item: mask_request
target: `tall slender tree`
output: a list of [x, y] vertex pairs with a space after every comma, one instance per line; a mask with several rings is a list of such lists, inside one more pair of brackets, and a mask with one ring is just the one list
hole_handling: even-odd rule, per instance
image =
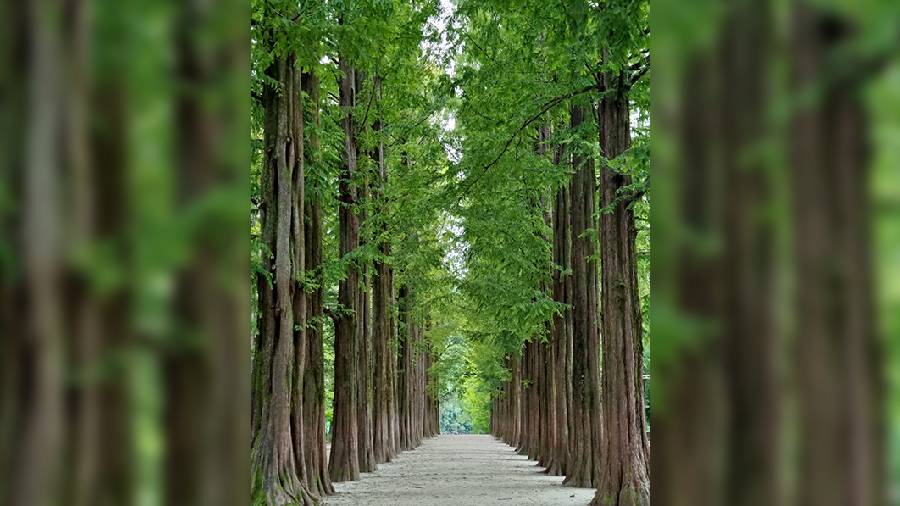
[[[573, 419], [575, 423], [570, 442], [572, 457], [571, 465], [564, 483], [571, 486], [590, 487], [594, 486], [599, 459], [597, 443], [600, 436], [600, 424], [597, 386], [599, 382], [599, 341], [597, 288], [598, 282], [596, 259], [596, 228], [594, 219], [595, 201], [595, 173], [593, 159], [575, 150], [571, 155], [574, 172], [571, 183], [572, 211], [573, 319]], [[570, 108], [571, 126], [576, 132], [582, 125], [590, 109], [582, 104], [575, 104]]]
[[[254, 372], [255, 376], [253, 413], [254, 429], [251, 454], [254, 476], [271, 504], [313, 504], [314, 500], [306, 485], [305, 464], [303, 455], [302, 416], [295, 416], [301, 405], [295, 405], [302, 386], [297, 384], [302, 376], [303, 358], [306, 349], [305, 334], [295, 328], [295, 293], [297, 289], [297, 278], [302, 272], [303, 236], [296, 236], [297, 222], [303, 219], [302, 185], [297, 181], [303, 176], [303, 157], [300, 70], [292, 53], [275, 59], [268, 72], [278, 85], [267, 84], [264, 89], [265, 119], [265, 158], [263, 170], [263, 201], [260, 212], [263, 226], [263, 241], [275, 257], [265, 265], [274, 273], [272, 286], [267, 276], [260, 273], [258, 285], [260, 295], [258, 328], [259, 334], [255, 355]], [[297, 347], [304, 349], [298, 357]]]
[[[622, 197], [622, 188], [632, 183], [631, 177], [617, 172], [607, 164], [601, 166], [600, 261], [602, 268], [601, 306], [603, 337], [602, 419], [605, 423], [599, 450], [602, 455], [602, 467], [596, 483], [598, 489], [594, 503], [601, 505], [649, 505], [649, 443], [646, 430], [642, 373], [643, 354], [641, 315], [637, 281], [635, 243], [636, 235], [632, 199]], [[622, 73], [605, 73], [599, 77], [602, 95], [597, 114], [602, 155], [609, 161], [624, 153], [630, 145], [630, 126], [626, 76]], [[599, 351], [591, 354], [599, 359]]]
[[[307, 274], [304, 278], [310, 281], [312, 287], [307, 287], [307, 339], [308, 348], [304, 382], [304, 427], [306, 435], [306, 459], [308, 486], [313, 493], [320, 496], [334, 492], [328, 472], [325, 442], [324, 353], [324, 276], [322, 203], [324, 188], [319, 185], [308, 184], [305, 202], [306, 225], [304, 229], [306, 250], [305, 265]], [[305, 151], [307, 180], [312, 181], [313, 172], [323, 171], [320, 141], [318, 130], [320, 126], [320, 86], [317, 74], [313, 71], [303, 74], [303, 90], [308, 98], [307, 117], [306, 123], [311, 126]]]
[[[391, 247], [387, 236], [387, 224], [383, 219], [378, 225], [378, 246], [379, 258], [375, 263], [373, 281], [373, 323], [374, 375], [373, 432], [375, 459], [377, 463], [388, 462], [395, 456], [393, 427], [394, 391], [394, 377], [392, 373], [393, 339], [393, 273], [388, 260], [391, 254]], [[373, 131], [378, 138], [373, 155], [377, 170], [374, 198], [378, 205], [378, 210], [381, 215], [388, 212], [385, 190], [388, 182], [388, 169], [385, 159], [384, 142], [381, 137], [384, 125], [380, 114], [381, 98], [381, 78], [376, 75], [373, 84], [378, 114], [373, 124]]]
[[348, 262], [345, 278], [340, 281], [338, 300], [340, 307], [335, 319], [335, 378], [334, 415], [331, 453], [329, 461], [329, 474], [333, 481], [359, 480], [358, 427], [358, 335], [357, 330], [359, 275], [357, 267], [348, 256], [357, 248], [359, 241], [359, 231], [356, 204], [357, 143], [353, 112], [356, 99], [356, 86], [355, 69], [343, 58], [339, 61], [340, 75], [339, 91], [342, 114], [341, 124], [344, 134], [344, 146], [339, 183], [339, 227], [339, 255]]
[[[570, 267], [570, 239], [569, 234], [570, 212], [569, 194], [567, 185], [560, 185], [556, 190], [553, 213], [553, 257], [554, 262], [552, 283], [553, 299], [563, 305], [553, 319], [551, 330], [551, 341], [554, 361], [551, 367], [554, 385], [554, 407], [557, 427], [552, 442], [553, 459], [547, 474], [556, 475], [565, 475], [569, 459], [569, 426], [568, 405], [570, 376], [568, 373], [571, 363], [568, 357], [570, 348], [571, 324], [571, 314], [569, 294], [570, 277], [568, 273]], [[562, 148], [555, 149], [554, 162], [557, 166], [561, 162]]]

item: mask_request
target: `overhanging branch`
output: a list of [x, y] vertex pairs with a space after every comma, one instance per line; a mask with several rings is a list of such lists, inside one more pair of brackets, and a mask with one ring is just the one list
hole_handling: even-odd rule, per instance
[[467, 185], [470, 187], [475, 184], [478, 180], [506, 154], [515, 139], [530, 125], [542, 117], [548, 111], [562, 102], [570, 98], [599, 89], [596, 84], [592, 84], [583, 88], [555, 97], [544, 104], [537, 113], [525, 120], [507, 140], [498, 155], [492, 161], [485, 165], [479, 174]]

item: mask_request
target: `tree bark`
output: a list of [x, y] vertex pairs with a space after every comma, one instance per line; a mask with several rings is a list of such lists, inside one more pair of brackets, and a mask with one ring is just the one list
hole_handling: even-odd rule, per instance
[[[551, 343], [553, 347], [553, 360], [550, 373], [553, 377], [554, 391], [553, 401], [556, 421], [556, 431], [552, 443], [553, 461], [547, 472], [551, 475], [564, 475], [567, 469], [566, 464], [569, 458], [567, 394], [568, 390], [567, 357], [567, 341], [571, 324], [571, 312], [565, 286], [570, 278], [566, 273], [571, 267], [569, 245], [569, 218], [570, 210], [568, 189], [565, 184], [557, 188], [553, 216], [554, 241], [553, 245], [554, 265], [552, 280], [552, 294], [555, 301], [565, 305], [552, 320]], [[554, 163], [559, 164], [561, 160], [561, 147], [555, 153]]]
[[[573, 313], [572, 324], [573, 332], [572, 409], [570, 415], [574, 423], [570, 433], [572, 457], [564, 485], [593, 488], [599, 456], [595, 451], [598, 447], [600, 410], [595, 384], [599, 379], [599, 342], [597, 319], [597, 270], [596, 261], [592, 259], [596, 252], [594, 213], [595, 174], [593, 160], [574, 152], [571, 156], [575, 172], [572, 179], [572, 219]], [[570, 111], [572, 129], [578, 128], [584, 120], [586, 106], [574, 105]]]
[[[320, 189], [307, 184], [309, 189], [305, 203], [306, 225], [304, 229], [306, 250], [305, 267], [313, 285], [313, 289], [307, 289], [307, 361], [304, 378], [304, 420], [306, 452], [307, 481], [310, 491], [319, 496], [335, 492], [328, 473], [325, 440], [324, 357], [323, 339], [324, 333], [324, 294], [322, 208]], [[314, 127], [308, 138], [309, 149], [306, 149], [307, 182], [316, 180], [311, 172], [320, 170], [320, 141], [317, 132], [319, 125], [319, 77], [312, 71], [303, 76], [303, 88], [309, 101], [307, 122]]]
[[[649, 505], [649, 443], [647, 439], [642, 374], [643, 353], [641, 316], [637, 281], [635, 247], [636, 232], [632, 205], [628, 201], [619, 197], [619, 189], [631, 183], [631, 178], [616, 172], [605, 164], [601, 170], [601, 210], [600, 229], [601, 237], [603, 354], [602, 407], [604, 425], [600, 449], [603, 459], [597, 483], [597, 493], [592, 504], [605, 505]], [[600, 102], [598, 117], [601, 151], [604, 157], [610, 160], [625, 152], [630, 145], [629, 109], [623, 74], [605, 74], [601, 76], [601, 88], [606, 94]], [[592, 358], [600, 355], [592, 352]]]
[[[550, 467], [555, 467], [553, 447], [556, 437], [557, 426], [555, 409], [557, 388], [553, 370], [555, 363], [555, 353], [553, 337], [553, 319], [546, 322], [547, 339], [539, 344], [541, 352], [540, 374], [541, 380], [541, 400], [540, 404], [542, 429], [540, 443], [539, 465], [546, 467], [549, 473]], [[550, 136], [550, 124], [545, 124], [539, 130], [537, 154], [542, 157], [547, 155], [548, 144]], [[552, 231], [552, 210], [545, 196], [541, 196], [540, 207], [543, 216], [546, 229]], [[553, 266], [552, 250], [553, 244], [552, 237], [543, 234], [543, 240], [548, 244], [551, 254], [547, 258], [548, 269], [552, 272]], [[542, 292], [552, 299], [552, 283], [544, 280], [541, 287]]]
[[269, 281], [262, 279], [260, 303], [260, 337], [254, 370], [258, 370], [255, 415], [258, 419], [252, 446], [253, 475], [271, 504], [312, 504], [314, 500], [306, 487], [303, 474], [304, 466], [299, 466], [297, 441], [302, 442], [302, 429], [295, 416], [292, 420], [292, 403], [296, 401], [295, 368], [303, 368], [297, 361], [295, 346], [306, 344], [295, 340], [294, 297], [296, 275], [302, 267], [297, 264], [296, 249], [303, 245], [291, 244], [297, 217], [296, 171], [301, 171], [302, 155], [297, 141], [302, 138], [297, 114], [300, 81], [293, 56], [276, 59], [274, 63], [281, 93], [267, 86], [266, 123], [266, 157], [265, 161], [263, 222], [264, 238], [274, 254], [274, 290], [267, 287]]
[[[387, 261], [391, 254], [391, 248], [386, 236], [387, 232], [387, 224], [384, 220], [384, 215], [389, 211], [385, 193], [388, 179], [388, 172], [384, 156], [384, 141], [380, 138], [373, 157], [378, 168], [377, 187], [377, 197], [382, 222], [377, 226], [382, 236], [378, 242], [378, 248], [381, 258], [375, 262], [373, 285], [373, 318], [374, 378], [374, 409], [373, 430], [375, 457], [376, 463], [390, 462], [395, 455], [394, 450], [392, 427], [393, 422], [391, 408], [393, 404], [394, 378], [391, 369], [392, 344], [394, 340], [391, 307], [393, 303], [392, 270]], [[381, 78], [375, 75], [373, 86], [377, 101], [381, 100]], [[383, 127], [382, 120], [379, 118], [374, 121], [373, 130], [380, 137]]]
[[[357, 359], [358, 381], [358, 403], [357, 410], [359, 435], [358, 442], [359, 446], [360, 472], [371, 472], [375, 470], [376, 466], [373, 443], [374, 439], [373, 430], [373, 385], [374, 381], [373, 360], [373, 351], [370, 302], [370, 270], [367, 261], [365, 265], [360, 265], [360, 284], [356, 309], [357, 319], [357, 336], [358, 348]], [[368, 186], [368, 178], [366, 174], [357, 189], [357, 204], [364, 207], [369, 197]], [[361, 207], [359, 213], [359, 229], [362, 230], [363, 224], [368, 217], [366, 211]], [[359, 248], [364, 245], [365, 240], [361, 238]]]
[[409, 289], [405, 286], [401, 286], [399, 291], [401, 327], [404, 331], [399, 344], [398, 367], [398, 388], [400, 443], [402, 452], [413, 449], [411, 420], [412, 416], [411, 394], [412, 372], [412, 357], [411, 350], [415, 327], [411, 320], [409, 312]]
[[[360, 476], [358, 445], [357, 381], [358, 377], [357, 355], [358, 351], [357, 328], [359, 293], [359, 272], [354, 260], [347, 267], [346, 276], [339, 283], [338, 301], [341, 307], [335, 321], [334, 410], [331, 452], [329, 462], [329, 475], [334, 482], [358, 480]], [[358, 248], [359, 241], [359, 230], [356, 212], [356, 193], [354, 181], [357, 167], [357, 145], [353, 114], [356, 98], [356, 86], [355, 71], [345, 58], [341, 58], [339, 65], [341, 72], [339, 91], [343, 116], [341, 122], [345, 138], [339, 186], [339, 256], [345, 258]]]
[[59, 74], [62, 46], [58, 36], [59, 29], [52, 15], [54, 2], [36, 1], [23, 6], [20, 20], [24, 23], [19, 44], [27, 47], [32, 61], [24, 70], [27, 83], [21, 97], [25, 102], [22, 107], [27, 126], [21, 139], [25, 144], [21, 159], [3, 161], [21, 163], [21, 175], [15, 180], [21, 190], [22, 220], [16, 239], [22, 263], [22, 281], [11, 292], [9, 302], [22, 313], [7, 315], [7, 324], [12, 332], [12, 356], [21, 360], [9, 392], [19, 399], [14, 407], [22, 423], [4, 419], [16, 428], [7, 437], [12, 459], [3, 467], [13, 475], [3, 478], [0, 502], [16, 505], [51, 504], [57, 500], [55, 487], [47, 486], [58, 482], [62, 469], [64, 388], [62, 374], [64, 360], [63, 303], [59, 292], [62, 286], [61, 215], [59, 201], [62, 172], [55, 148], [60, 141], [58, 124]]

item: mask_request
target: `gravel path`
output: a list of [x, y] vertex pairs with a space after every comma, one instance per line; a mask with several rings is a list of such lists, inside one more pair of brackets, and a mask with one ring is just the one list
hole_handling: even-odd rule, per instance
[[546, 476], [535, 462], [516, 454], [514, 449], [488, 435], [444, 435], [428, 439], [416, 450], [404, 452], [390, 463], [379, 465], [377, 472], [364, 474], [360, 481], [335, 484], [336, 494], [326, 499], [325, 505], [405, 506], [419, 506], [544, 505], [548, 506], [587, 505], [595, 493], [592, 489], [561, 487], [562, 477]]

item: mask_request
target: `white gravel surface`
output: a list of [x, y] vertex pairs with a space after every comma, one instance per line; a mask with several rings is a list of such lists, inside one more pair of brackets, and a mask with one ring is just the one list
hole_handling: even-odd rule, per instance
[[514, 449], [488, 435], [444, 435], [428, 439], [416, 450], [404, 452], [389, 463], [380, 465], [376, 472], [363, 474], [360, 481], [335, 484], [336, 494], [326, 498], [325, 505], [396, 506], [469, 506], [494, 505], [516, 506], [521, 505], [587, 505], [595, 493], [592, 489], [564, 487], [560, 484], [564, 478], [545, 475], [535, 462], [516, 454]]

